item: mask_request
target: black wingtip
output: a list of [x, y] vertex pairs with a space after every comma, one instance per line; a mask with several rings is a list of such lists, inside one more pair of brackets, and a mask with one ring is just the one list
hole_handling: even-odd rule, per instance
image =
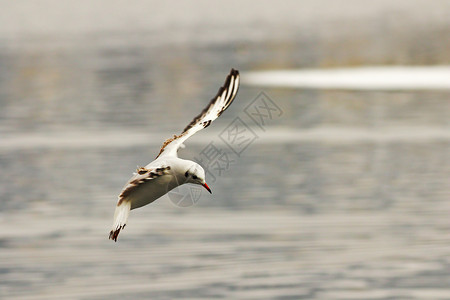
[[111, 230], [109, 235], [109, 239], [114, 240], [112, 241], [117, 242], [117, 239], [119, 234], [122, 228], [123, 230], [126, 224], [125, 224], [120, 226], [115, 230]]
[[[239, 76], [239, 71], [233, 68], [231, 68], [230, 72], [227, 76], [224, 85], [220, 87], [215, 97], [211, 99], [211, 100], [208, 106], [202, 110], [203, 111], [190, 122], [184, 129], [182, 133], [182, 134], [187, 131], [195, 125], [214, 103], [217, 99], [217, 97], [221, 95], [225, 89], [226, 89], [230, 86], [230, 82], [234, 76], [235, 80], [240, 77]], [[239, 88], [239, 86], [237, 86], [233, 97], [229, 97], [231, 98], [226, 102], [224, 107], [223, 110], [219, 111], [217, 117], [221, 115], [228, 107], [234, 99], [234, 97], [236, 94]], [[169, 143], [172, 141], [168, 141]]]
[[236, 69], [232, 68], [230, 72], [230, 75], [236, 76], [239, 75], [239, 71]]

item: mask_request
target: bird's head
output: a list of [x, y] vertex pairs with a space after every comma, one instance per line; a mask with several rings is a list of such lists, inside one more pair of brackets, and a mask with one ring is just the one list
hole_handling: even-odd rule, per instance
[[186, 178], [186, 183], [198, 184], [203, 186], [206, 189], [212, 194], [211, 190], [205, 181], [205, 173], [204, 169], [198, 164], [196, 163], [191, 166], [191, 167], [187, 169], [184, 175]]

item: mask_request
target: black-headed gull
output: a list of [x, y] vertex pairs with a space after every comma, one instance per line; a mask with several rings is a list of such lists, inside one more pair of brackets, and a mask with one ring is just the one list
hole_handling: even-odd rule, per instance
[[143, 167], [137, 169], [136, 173], [131, 178], [120, 193], [114, 215], [114, 220], [112, 229], [108, 238], [117, 241], [120, 230], [124, 228], [128, 218], [130, 210], [149, 204], [164, 195], [177, 186], [187, 183], [202, 185], [211, 193], [211, 191], [205, 181], [205, 172], [203, 168], [195, 162], [178, 158], [177, 154], [178, 150], [188, 138], [202, 129], [207, 127], [227, 109], [234, 99], [237, 93], [239, 86], [239, 71], [232, 69], [225, 82], [224, 86], [220, 88], [217, 94], [210, 102], [206, 108], [196, 117], [187, 126], [180, 135], [175, 135], [164, 142], [159, 153], [154, 161]]

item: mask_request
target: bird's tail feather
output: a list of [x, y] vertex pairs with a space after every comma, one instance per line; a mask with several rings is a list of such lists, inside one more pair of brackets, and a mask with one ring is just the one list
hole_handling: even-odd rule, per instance
[[129, 214], [131, 207], [131, 201], [121, 201], [121, 203], [116, 207], [114, 215], [114, 220], [112, 229], [110, 232], [109, 239], [113, 240], [116, 242], [121, 229], [125, 227]]

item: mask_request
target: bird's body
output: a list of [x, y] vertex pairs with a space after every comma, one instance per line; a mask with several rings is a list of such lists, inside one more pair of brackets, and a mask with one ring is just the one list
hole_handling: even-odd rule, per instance
[[219, 91], [217, 95], [211, 100], [209, 104], [183, 131], [180, 135], [176, 135], [172, 138], [165, 141], [156, 159], [144, 167], [138, 168], [120, 193], [115, 212], [113, 225], [109, 238], [116, 241], [120, 230], [125, 227], [129, 214], [130, 210], [144, 206], [151, 203], [179, 185], [190, 183], [202, 185], [210, 192], [212, 192], [205, 181], [205, 173], [202, 167], [193, 161], [178, 158], [177, 153], [178, 149], [182, 146], [184, 141], [197, 132], [206, 127], [226, 110], [235, 97], [239, 86], [239, 71], [232, 69], [226, 80], [225, 84]]
[[[175, 157], [164, 158], [164, 157], [155, 160], [144, 167], [138, 169], [133, 177], [129, 181], [123, 190], [126, 191], [128, 187], [132, 187], [132, 182], [141, 178], [143, 174], [139, 174], [139, 172], [143, 173], [147, 170], [155, 170], [159, 168], [165, 168], [163, 176], [159, 176], [140, 185], [127, 199], [131, 200], [131, 209], [133, 209], [141, 207], [151, 203], [179, 185], [186, 183], [187, 179], [184, 174], [189, 167], [193, 162]], [[169, 170], [167, 170], [167, 166], [171, 166]]]

